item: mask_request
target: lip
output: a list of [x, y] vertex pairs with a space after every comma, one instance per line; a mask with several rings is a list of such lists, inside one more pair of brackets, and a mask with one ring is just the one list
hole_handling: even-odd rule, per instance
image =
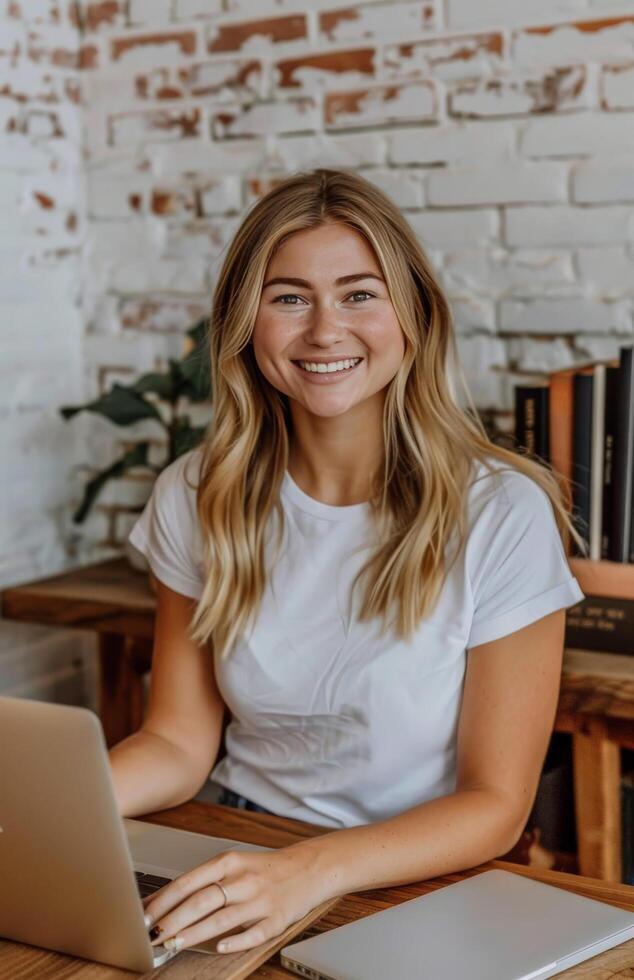
[[[301, 368], [298, 362], [294, 360], [290, 361], [303, 378], [309, 382], [319, 384], [331, 384], [340, 382], [347, 379], [350, 376], [364, 363], [363, 357], [355, 367], [351, 368], [346, 371], [334, 372], [308, 372]], [[315, 360], [314, 363], [330, 363], [327, 361], [319, 360]], [[342, 361], [348, 358], [341, 358]]]

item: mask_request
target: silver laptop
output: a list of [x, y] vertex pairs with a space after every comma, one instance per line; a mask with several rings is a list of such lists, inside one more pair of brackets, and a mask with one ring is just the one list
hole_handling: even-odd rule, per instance
[[314, 937], [286, 946], [281, 951], [281, 964], [301, 976], [315, 980], [437, 980], [453, 980], [463, 976], [475, 980], [534, 980], [550, 977], [634, 937], [634, 914], [512, 872], [497, 869], [483, 872]]
[[[0, 696], [0, 930], [1, 937], [144, 973], [178, 954], [150, 944], [141, 898], [224, 850], [266, 851], [270, 848], [163, 827], [138, 820], [121, 819], [116, 804], [103, 732], [97, 715], [87, 709]], [[204, 944], [192, 949], [211, 950]]]

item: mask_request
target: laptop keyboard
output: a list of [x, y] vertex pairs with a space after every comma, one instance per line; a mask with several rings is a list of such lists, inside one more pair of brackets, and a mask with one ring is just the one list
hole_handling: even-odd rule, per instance
[[138, 888], [141, 898], [145, 898], [170, 882], [172, 879], [155, 875], [143, 873], [139, 871], [134, 871]]

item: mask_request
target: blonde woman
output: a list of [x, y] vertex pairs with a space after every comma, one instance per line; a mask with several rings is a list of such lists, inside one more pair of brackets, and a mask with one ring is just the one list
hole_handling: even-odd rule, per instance
[[[578, 541], [557, 477], [545, 466], [492, 444], [473, 411], [460, 408], [451, 384], [459, 370], [448, 304], [416, 236], [399, 211], [375, 186], [353, 172], [319, 169], [283, 180], [247, 212], [226, 254], [214, 293], [210, 323], [213, 417], [204, 445], [164, 469], [130, 540], [145, 553], [159, 583], [151, 693], [143, 727], [109, 752], [121, 815], [134, 816], [180, 804], [196, 794], [209, 775], [226, 789], [220, 801], [320, 824], [325, 834], [266, 854], [228, 851], [180, 877], [145, 901], [152, 941], [182, 949], [235, 929], [219, 951], [245, 950], [275, 936], [328, 897], [439, 876], [473, 866], [508, 852], [520, 836], [530, 814], [553, 725], [562, 663], [565, 610], [584, 596], [565, 559], [568, 532]], [[224, 757], [218, 761], [225, 707], [230, 714]]]

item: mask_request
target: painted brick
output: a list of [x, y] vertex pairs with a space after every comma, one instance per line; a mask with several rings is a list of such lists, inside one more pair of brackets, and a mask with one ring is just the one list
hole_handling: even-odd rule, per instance
[[269, 165], [288, 171], [310, 166], [354, 167], [380, 165], [386, 163], [386, 140], [384, 134], [377, 132], [367, 132], [342, 135], [334, 133], [326, 138], [321, 134], [317, 136], [305, 136], [279, 137], [269, 149], [267, 155]]
[[530, 164], [507, 161], [489, 167], [469, 168], [432, 172], [427, 183], [428, 204], [440, 206], [473, 205], [553, 202], [566, 200], [568, 168], [563, 164]]
[[[617, 335], [612, 337], [608, 336], [579, 335], [575, 340], [574, 348], [577, 355], [582, 361], [593, 360], [619, 360], [619, 349], [623, 344], [624, 338]], [[630, 342], [628, 337], [626, 342]]]
[[574, 334], [578, 332], [602, 332], [611, 331], [630, 332], [632, 328], [632, 312], [629, 303], [625, 301], [609, 303], [593, 300], [586, 297], [520, 300], [502, 300], [500, 304], [500, 330], [506, 332], [531, 333]]
[[506, 158], [513, 152], [515, 141], [515, 129], [512, 123], [492, 121], [481, 123], [450, 124], [419, 129], [405, 129], [399, 132], [395, 132], [388, 137], [388, 155], [390, 162], [397, 165], [410, 164], [426, 165], [433, 164], [471, 164], [476, 155], [481, 159], [495, 159]]
[[407, 216], [408, 221], [424, 246], [457, 246], [466, 247], [490, 244], [498, 240], [499, 234], [499, 216], [494, 209], [481, 209], [479, 210], [460, 210], [441, 212], [430, 210], [413, 213]]
[[634, 64], [604, 67], [602, 75], [602, 108], [609, 110], [634, 108]]
[[449, 290], [466, 289], [471, 293], [481, 293], [498, 296], [505, 293], [520, 291], [523, 295], [530, 294], [539, 295], [547, 288], [555, 285], [572, 283], [576, 278], [571, 253], [544, 249], [510, 251], [491, 247], [487, 249], [452, 251], [446, 255], [443, 267], [443, 275]]
[[374, 40], [383, 43], [387, 37], [413, 36], [423, 31], [438, 27], [437, 14], [433, 3], [425, 2], [392, 3], [376, 3], [370, 6], [350, 6], [322, 12], [318, 16], [318, 24], [321, 40], [341, 42], [351, 42]]
[[634, 296], [634, 251], [619, 247], [603, 247], [599, 248], [580, 248], [577, 252], [577, 261], [580, 279], [589, 292], [607, 299], [617, 299], [628, 296]]
[[522, 0], [481, 0], [475, 5], [472, 0], [448, 0], [448, 25], [453, 29], [482, 27], [493, 24], [508, 25], [518, 25], [533, 22], [538, 18], [552, 19], [556, 18], [563, 19], [578, 10], [582, 11], [586, 5], [585, 0], [531, 0], [529, 8]]
[[520, 151], [527, 156], [583, 156], [614, 151], [622, 153], [634, 149], [634, 113], [629, 127], [620, 115], [579, 113], [570, 115], [535, 119], [526, 123], [520, 138]]
[[48, 32], [29, 30], [25, 45], [25, 57], [34, 64], [65, 69], [85, 69], [96, 68], [98, 61], [98, 48], [94, 43], [80, 44], [76, 33], [70, 29], [66, 30], [61, 29], [52, 36]]
[[128, 0], [128, 14], [130, 24], [134, 26], [144, 26], [153, 27], [157, 24], [169, 22], [171, 18], [172, 0]]
[[419, 83], [390, 85], [343, 92], [330, 93], [326, 95], [324, 105], [325, 125], [327, 129], [350, 128], [365, 126], [382, 126], [394, 123], [433, 121], [438, 111], [437, 98], [433, 83], [424, 81]]
[[4, 17], [32, 24], [58, 25], [66, 21], [67, 15], [60, 0], [29, 0], [20, 4], [15, 0], [8, 0], [5, 6]]
[[458, 333], [471, 333], [475, 331], [483, 331], [490, 334], [495, 334], [495, 305], [493, 300], [488, 300], [480, 296], [471, 295], [463, 296], [448, 294], [449, 301], [455, 328]]
[[615, 156], [597, 157], [580, 165], [575, 169], [573, 177], [573, 199], [578, 202], [634, 202], [634, 154], [627, 156]]
[[130, 260], [125, 265], [115, 264], [111, 271], [110, 286], [113, 290], [124, 293], [152, 292], [159, 290], [174, 290], [180, 293], [204, 293], [208, 286], [208, 270], [205, 262], [182, 262], [156, 258], [155, 256], [149, 255]]
[[402, 44], [387, 45], [384, 50], [385, 75], [390, 79], [400, 80], [432, 76], [439, 79], [470, 78], [493, 74], [502, 67], [504, 55], [504, 37], [499, 31], [469, 35], [449, 36], [432, 40], [414, 41]]
[[267, 153], [264, 139], [235, 139], [218, 144], [211, 143], [207, 140], [192, 138], [185, 141], [149, 144], [145, 149], [145, 155], [152, 173], [156, 178], [170, 180], [187, 175], [199, 174], [207, 178], [211, 174], [232, 174], [241, 173], [260, 168], [266, 163]]
[[385, 193], [401, 208], [419, 208], [423, 206], [424, 198], [422, 181], [419, 175], [406, 171], [372, 169], [363, 174], [369, 181], [377, 186]]
[[306, 15], [298, 14], [296, 15], [237, 22], [230, 24], [226, 23], [211, 25], [207, 28], [206, 41], [207, 50], [211, 53], [233, 52], [245, 49], [249, 51], [261, 50], [268, 51], [270, 45], [308, 40]]
[[191, 107], [187, 109], [166, 108], [143, 112], [118, 113], [108, 117], [108, 140], [111, 145], [127, 145], [146, 138], [172, 140], [194, 137], [201, 135], [202, 114], [199, 108]]
[[558, 112], [569, 109], [584, 107], [590, 104], [587, 80], [587, 69], [583, 66], [571, 66], [551, 70], [540, 76], [487, 79], [475, 82], [464, 82], [456, 85], [448, 96], [448, 115], [463, 118], [476, 118], [548, 112]]
[[456, 338], [459, 359], [471, 394], [477, 406], [484, 409], [490, 407], [508, 407], [503, 405], [504, 393], [503, 371], [508, 365], [508, 358], [505, 343], [500, 339], [483, 335], [463, 335], [459, 333]]
[[529, 337], [508, 337], [507, 342], [507, 347], [510, 358], [516, 370], [507, 376], [511, 397], [513, 384], [521, 384], [526, 383], [526, 378], [514, 372], [526, 371], [539, 373], [565, 369], [574, 366], [575, 358], [570, 345], [570, 339], [566, 340], [550, 337]]
[[132, 178], [127, 180], [115, 179], [95, 173], [88, 182], [87, 189], [87, 204], [90, 217], [94, 219], [129, 218], [145, 209], [149, 192], [149, 178]]
[[189, 20], [197, 18], [205, 18], [217, 16], [223, 12], [223, 5], [222, 0], [176, 0], [175, 11], [175, 16], [176, 20]]
[[209, 215], [222, 214], [228, 211], [239, 211], [242, 206], [242, 191], [240, 179], [232, 176], [207, 181], [206, 185], [199, 188], [200, 207], [203, 215]]
[[290, 88], [297, 90], [312, 91], [323, 88], [361, 85], [375, 77], [375, 52], [373, 48], [360, 48], [310, 54], [301, 57], [279, 60], [273, 64], [273, 75], [275, 83], [282, 90]]
[[631, 241], [634, 228], [634, 208], [614, 207], [580, 207], [551, 206], [539, 207], [507, 208], [505, 216], [505, 240], [508, 245], [533, 247], [555, 245], [596, 244], [625, 244]]
[[547, 64], [558, 65], [576, 62], [610, 60], [631, 60], [634, 54], [634, 15], [578, 21], [556, 25], [526, 28], [514, 32], [512, 40], [512, 58], [518, 64]]
[[315, 100], [309, 97], [305, 97], [281, 102], [257, 103], [232, 110], [228, 108], [212, 115], [212, 130], [214, 138], [221, 139], [250, 136], [269, 136], [275, 133], [286, 133], [315, 131], [320, 128], [321, 116], [319, 108]]
[[138, 298], [126, 298], [121, 301], [119, 313], [122, 328], [154, 333], [173, 333], [181, 336], [194, 323], [209, 312], [209, 304], [199, 300], [170, 296], [153, 296], [149, 295]]
[[158, 67], [136, 76], [135, 81], [136, 94], [140, 99], [169, 100], [184, 98], [212, 98], [216, 101], [234, 101], [239, 98], [246, 98], [263, 94], [263, 74], [261, 62], [253, 59], [227, 59], [220, 61], [210, 61], [179, 68]]
[[181, 30], [156, 33], [120, 36], [111, 40], [111, 56], [113, 61], [120, 61], [128, 65], [147, 67], [152, 58], [160, 58], [162, 64], [166, 60], [177, 60], [182, 57], [196, 54], [196, 32], [189, 30]]

